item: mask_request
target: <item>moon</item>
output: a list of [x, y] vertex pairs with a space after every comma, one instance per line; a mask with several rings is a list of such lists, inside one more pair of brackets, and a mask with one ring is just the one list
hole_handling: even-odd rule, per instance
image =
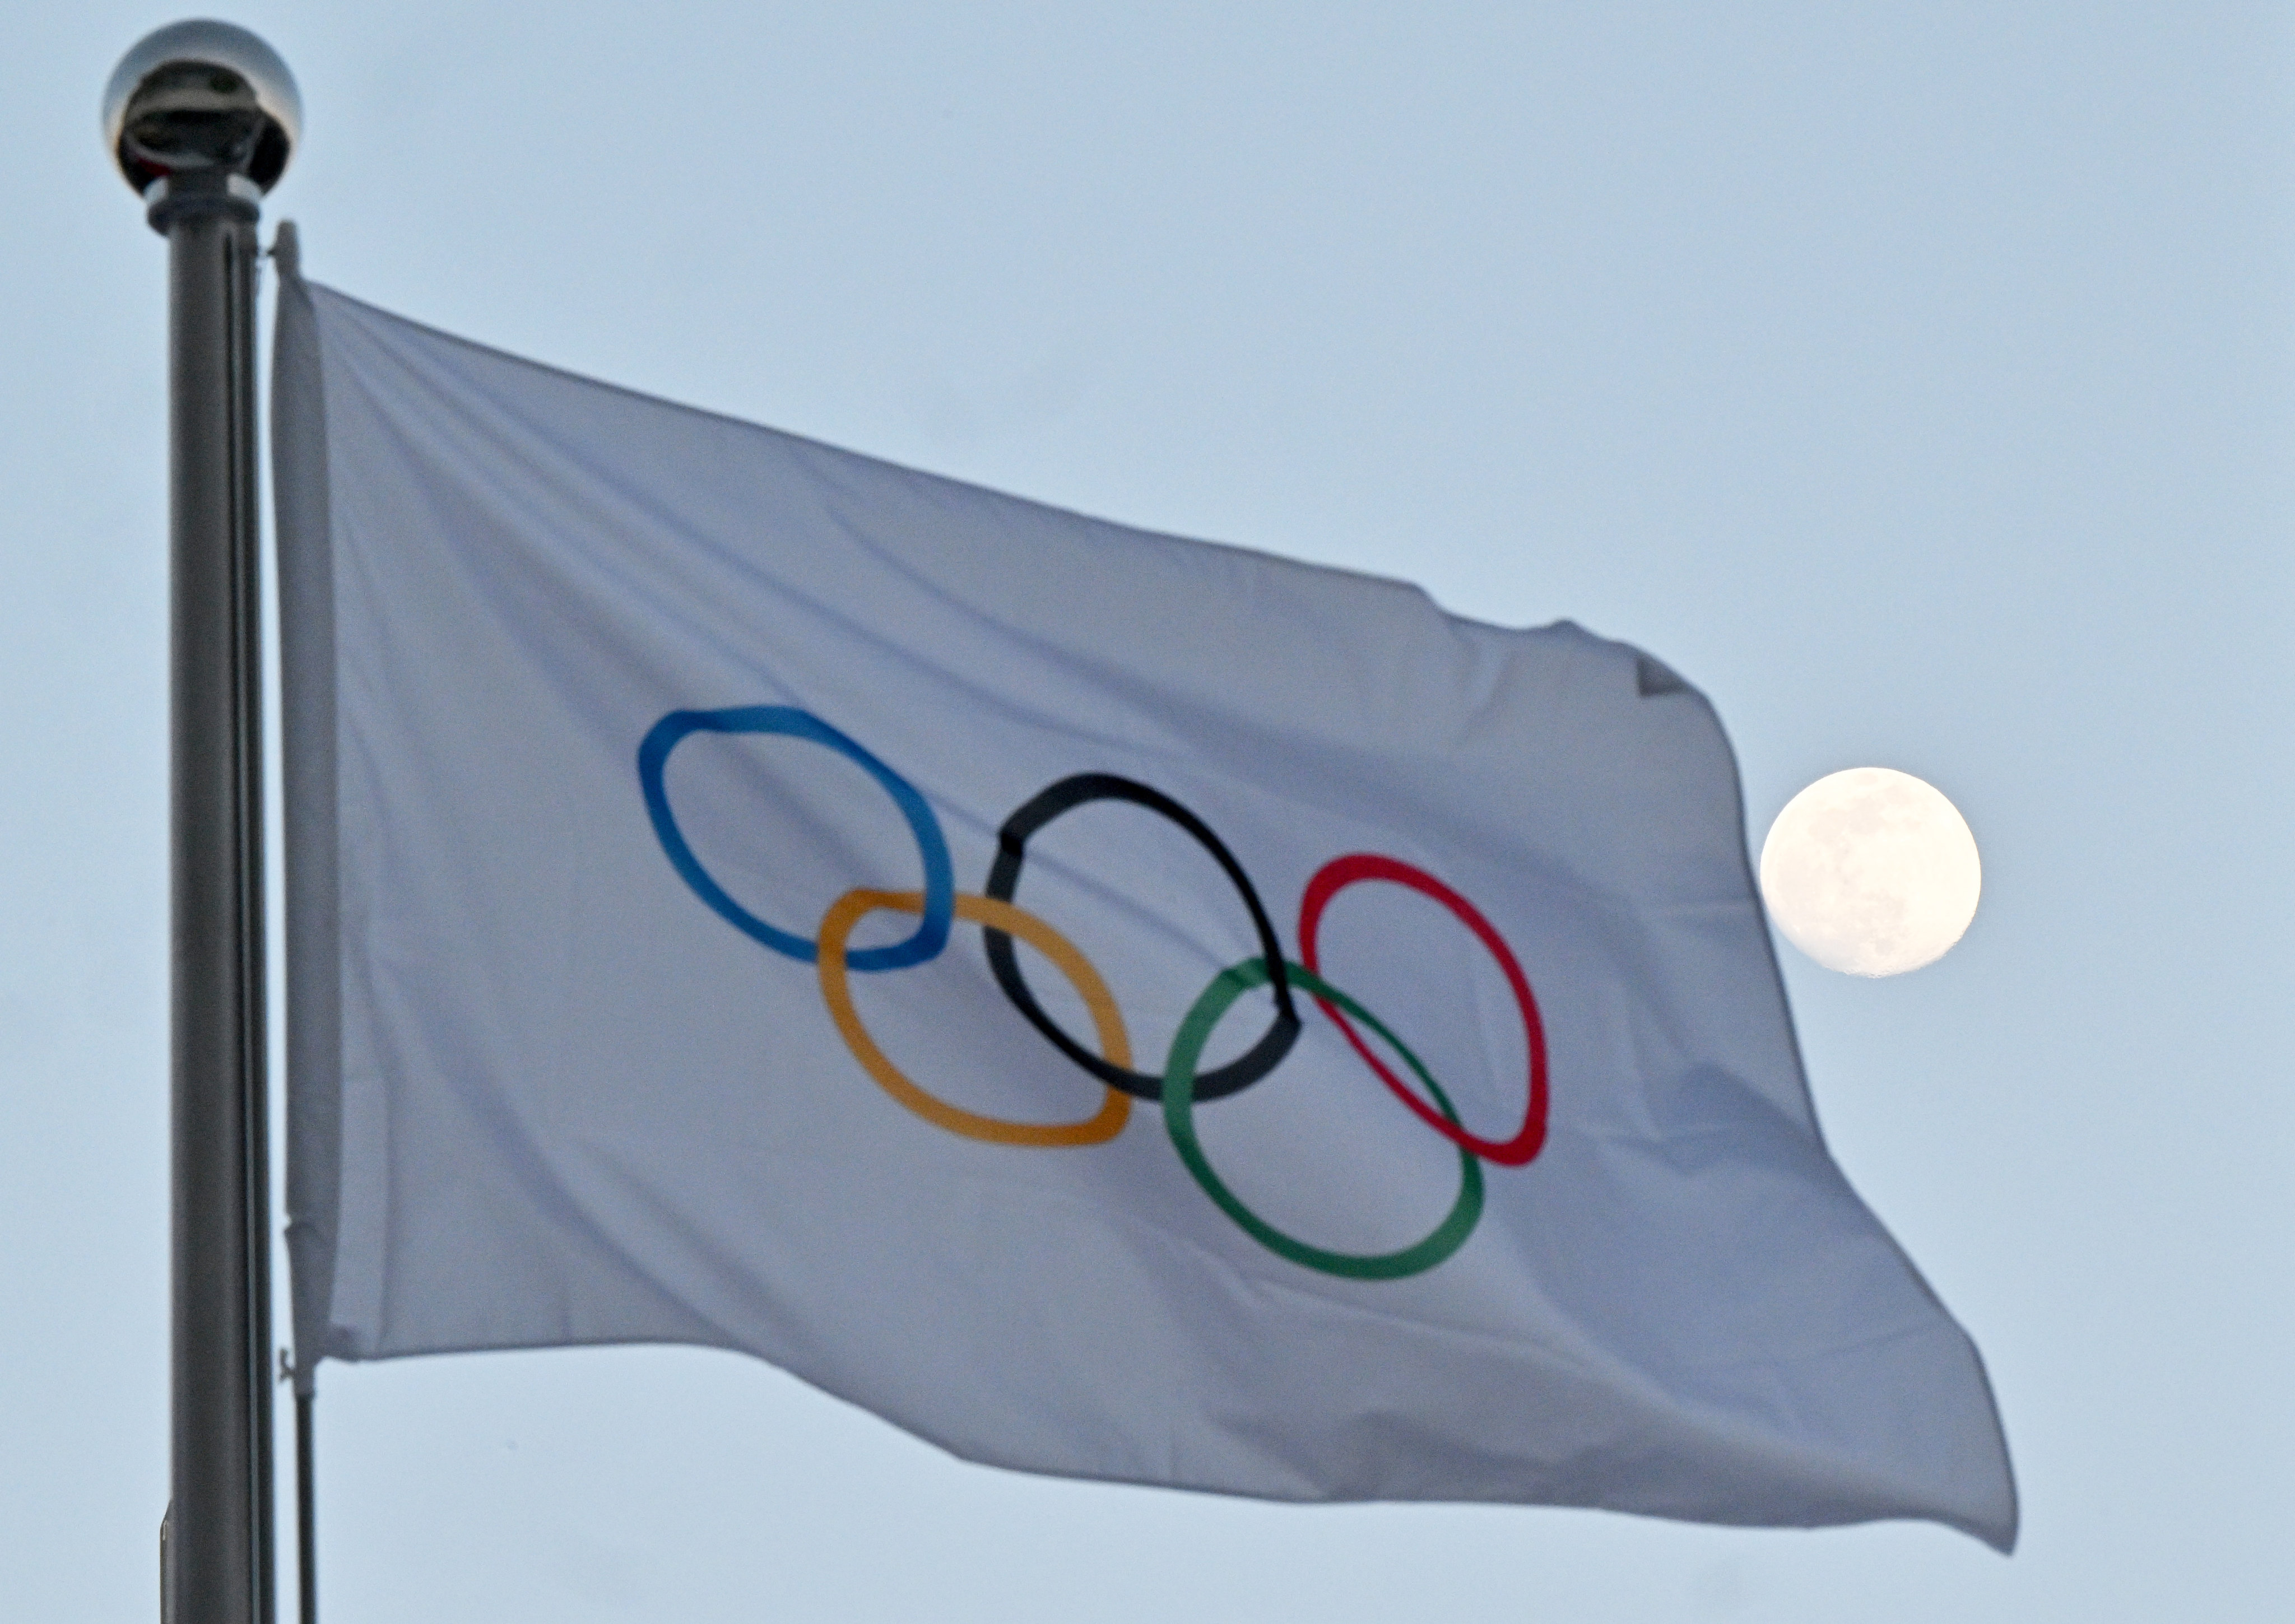
[[1793, 945], [1826, 968], [1870, 978], [1903, 974], [1936, 961], [1959, 941], [1975, 915], [1982, 874], [1977, 845], [1964, 820], [1946, 796], [1918, 778], [1887, 768], [1861, 767], [1829, 774], [1803, 789], [1777, 814], [1759, 860], [1760, 885], [1772, 918]]

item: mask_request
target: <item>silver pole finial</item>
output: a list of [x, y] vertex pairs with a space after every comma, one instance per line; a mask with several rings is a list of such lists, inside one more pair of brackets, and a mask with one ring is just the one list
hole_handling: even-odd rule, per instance
[[102, 119], [104, 142], [128, 183], [147, 201], [155, 228], [165, 232], [167, 214], [194, 198], [251, 211], [282, 175], [301, 136], [302, 110], [293, 77], [280, 56], [257, 35], [230, 23], [196, 19], [167, 25], [145, 37], [122, 58], [104, 92]]

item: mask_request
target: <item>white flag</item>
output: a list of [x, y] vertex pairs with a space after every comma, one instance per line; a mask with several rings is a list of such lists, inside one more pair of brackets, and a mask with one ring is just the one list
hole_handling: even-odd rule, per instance
[[1733, 756], [1707, 701], [1656, 660], [1569, 625], [1510, 631], [1446, 615], [1411, 586], [1123, 528], [579, 379], [415, 326], [290, 275], [282, 291], [275, 398], [289, 751], [291, 1229], [298, 1360], [656, 1340], [747, 1351], [970, 1459], [1042, 1472], [1286, 1498], [1530, 1501], [1753, 1525], [1929, 1517], [2007, 1549], [2016, 1519], [2006, 1454], [1977, 1352], [1830, 1162], [1816, 1127], [1747, 855]]

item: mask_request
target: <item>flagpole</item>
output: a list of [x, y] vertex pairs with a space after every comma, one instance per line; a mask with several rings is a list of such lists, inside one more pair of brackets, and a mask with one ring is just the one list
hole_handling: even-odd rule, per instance
[[176, 23], [146, 37], [123, 58], [104, 94], [105, 142], [169, 247], [171, 862], [171, 1495], [162, 1546], [163, 1624], [271, 1624], [274, 1615], [270, 1357], [269, 1210], [265, 1069], [257, 506], [254, 398], [254, 299], [260, 202], [299, 136], [299, 101], [286, 66], [258, 37], [225, 23]]

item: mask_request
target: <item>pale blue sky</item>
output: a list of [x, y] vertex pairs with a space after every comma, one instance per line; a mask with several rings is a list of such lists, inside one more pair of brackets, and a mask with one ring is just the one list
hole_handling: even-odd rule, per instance
[[[1110, 518], [1418, 579], [1452, 608], [1515, 624], [1567, 616], [1654, 650], [1711, 694], [1740, 750], [1755, 837], [1794, 789], [1840, 766], [1894, 765], [1950, 794], [1985, 850], [1985, 905], [1949, 959], [1899, 982], [1853, 983], [1784, 952], [1819, 1109], [1836, 1155], [1987, 1354], [2021, 1476], [2026, 1531], [2012, 1560], [1928, 1526], [1762, 1534], [1523, 1508], [1303, 1509], [1024, 1478], [963, 1465], [736, 1356], [660, 1349], [453, 1358], [322, 1372], [323, 1532], [327, 1620], [2223, 1620], [2281, 1617], [2295, 1572], [2290, 1062], [2295, 430], [2295, 50], [2284, 9], [2260, 4], [703, 5], [446, 5], [240, 7], [300, 78], [309, 137], [268, 214], [300, 221], [310, 274], [412, 317], [584, 372]], [[11, 22], [21, 156], [0, 181], [12, 239], [0, 326], [0, 1584], [12, 1620], [151, 1618], [165, 1469], [164, 250], [98, 147], [94, 108], [111, 64], [166, 9], [30, 7]]]

